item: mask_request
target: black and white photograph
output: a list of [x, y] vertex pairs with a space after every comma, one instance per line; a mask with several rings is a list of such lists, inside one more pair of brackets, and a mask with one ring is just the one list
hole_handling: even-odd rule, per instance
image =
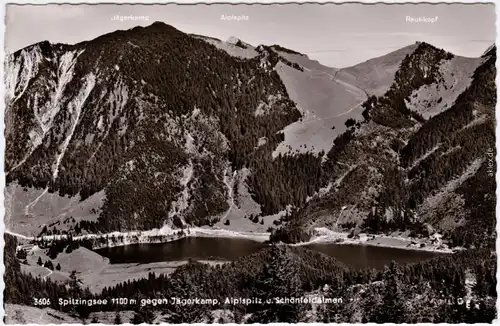
[[4, 324], [96, 324], [408, 323], [491, 323], [497, 319], [496, 186], [496, 16], [494, 3], [284, 3], [280, 4], [196, 3], [136, 3], [48, 4], [7, 3], [4, 7], [4, 182], [3, 317]]

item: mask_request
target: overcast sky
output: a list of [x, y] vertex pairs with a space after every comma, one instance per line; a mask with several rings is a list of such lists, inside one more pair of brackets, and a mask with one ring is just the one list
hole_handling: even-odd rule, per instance
[[[495, 7], [491, 4], [435, 4], [400, 4], [396, 5], [378, 4], [336, 4], [236, 5], [132, 5], [8, 5], [6, 11], [6, 25], [5, 46], [6, 52], [14, 51], [31, 44], [45, 40], [52, 42], [75, 43], [93, 38], [118, 29], [128, 29], [138, 25], [146, 26], [156, 21], [162, 21], [182, 31], [215, 37], [225, 40], [231, 36], [235, 36], [251, 44], [279, 44], [306, 54], [326, 65], [339, 68], [349, 66], [390, 52], [418, 41], [425, 41], [461, 56], [478, 56], [495, 41]], [[148, 21], [116, 21], [111, 19], [116, 15], [148, 16]], [[406, 21], [406, 16], [436, 18], [435, 23], [412, 23]], [[220, 20], [223, 14], [248, 16], [248, 20], [232, 21]]]

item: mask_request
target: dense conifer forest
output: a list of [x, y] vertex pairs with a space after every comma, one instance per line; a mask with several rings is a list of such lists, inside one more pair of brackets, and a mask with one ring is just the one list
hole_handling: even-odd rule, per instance
[[[281, 64], [297, 75], [310, 71], [292, 58], [308, 59], [300, 53], [278, 45], [254, 47], [239, 40], [232, 46], [256, 54], [245, 59], [231, 54], [200, 37], [184, 33], [166, 24], [157, 22], [149, 26], [114, 32], [74, 45], [39, 43], [14, 53], [8, 60], [17, 61], [32, 53], [38, 61], [25, 93], [9, 103], [6, 113], [6, 186], [19, 188], [30, 199], [22, 218], [29, 218], [29, 208], [47, 193], [60, 195], [53, 202], [78, 199], [64, 208], [62, 214], [74, 215], [70, 209], [98, 196], [103, 205], [88, 209], [94, 219], [67, 217], [71, 224], [65, 231], [58, 222], [43, 224], [36, 241], [23, 240], [21, 247], [13, 236], [5, 234], [5, 279], [4, 302], [35, 307], [32, 294], [51, 300], [46, 306], [85, 322], [100, 322], [96, 311], [116, 314], [115, 323], [122, 321], [118, 310], [133, 311], [133, 324], [157, 321], [172, 323], [215, 322], [255, 323], [316, 321], [341, 323], [420, 323], [491, 322], [496, 316], [496, 198], [495, 163], [496, 46], [481, 57], [468, 85], [444, 108], [429, 117], [411, 107], [409, 100], [423, 88], [445, 83], [442, 66], [455, 56], [422, 41], [401, 60], [393, 80], [383, 95], [366, 94], [357, 105], [358, 118], [347, 118], [329, 130], [342, 128], [326, 149], [316, 154], [312, 149], [276, 155], [277, 146], [285, 140], [286, 126], [303, 121], [305, 111], [294, 101], [276, 67]], [[230, 231], [241, 221], [226, 217], [243, 202], [253, 210], [242, 214], [261, 232], [267, 229], [269, 247], [227, 263], [207, 264], [193, 259], [168, 274], [150, 272], [147, 278], [132, 279], [94, 292], [82, 287], [76, 271], [71, 273], [68, 281], [57, 282], [22, 272], [28, 256], [27, 245], [38, 246], [46, 255], [31, 266], [52, 272], [67, 268], [54, 259], [80, 249], [89, 250], [138, 240], [140, 236], [112, 231], [143, 231], [167, 227], [172, 233], [150, 236], [150, 242], [167, 242], [189, 235], [189, 227], [213, 228], [218, 222]], [[391, 264], [382, 270], [352, 268], [327, 255], [294, 245], [312, 240], [322, 228], [356, 238], [361, 231], [370, 236], [382, 235], [441, 241], [455, 252], [417, 263]], [[128, 298], [132, 299], [217, 298], [219, 305], [152, 305], [59, 306], [58, 297], [92, 299]], [[341, 298], [341, 303], [277, 303], [278, 297]], [[252, 304], [228, 303], [226, 298], [254, 298]], [[72, 237], [91, 233], [99, 236], [88, 239]], [[32, 195], [37, 188], [41, 195]]]
[[[21, 273], [16, 255], [16, 239], [6, 234], [6, 249], [5, 253], [6, 277], [5, 302], [32, 305], [34, 300], [25, 293], [33, 293], [51, 299], [50, 307], [83, 319], [87, 318], [92, 311], [135, 310], [134, 323], [150, 323], [159, 313], [165, 317], [164, 321], [172, 323], [190, 323], [213, 319], [211, 310], [228, 309], [234, 317], [234, 322], [241, 322], [246, 313], [252, 316], [247, 322], [304, 322], [306, 312], [311, 309], [310, 304], [283, 304], [271, 299], [279, 297], [300, 297], [313, 293], [331, 298], [341, 298], [342, 303], [324, 303], [317, 306], [318, 320], [325, 322], [391, 322], [395, 323], [438, 322], [454, 323], [459, 322], [491, 322], [496, 315], [496, 255], [487, 249], [476, 249], [439, 257], [422, 262], [404, 265], [392, 264], [384, 270], [356, 269], [349, 268], [331, 257], [300, 247], [274, 246], [226, 264], [208, 265], [194, 261], [180, 267], [171, 275], [150, 273], [148, 278], [121, 283], [113, 287], [107, 287], [97, 295], [81, 289], [76, 278], [66, 285], [59, 284]], [[138, 300], [152, 298], [207, 298], [218, 299], [221, 305], [203, 305], [183, 306], [171, 304], [140, 307], [140, 305], [120, 306], [110, 304], [106, 306], [77, 306], [59, 307], [57, 299], [66, 297], [93, 299], [133, 298]], [[229, 304], [225, 298], [254, 298], [254, 304]], [[467, 280], [471, 272], [476, 276], [475, 285], [471, 287]]]
[[[41, 43], [35, 45], [44, 57], [31, 87], [38, 91], [56, 68], [50, 58], [66, 51], [82, 52], [75, 64], [74, 77], [68, 83], [62, 105], [73, 105], [70, 99], [87, 86], [94, 69], [107, 83], [97, 83], [89, 92], [59, 165], [54, 167], [52, 160], [61, 150], [60, 141], [68, 132], [65, 128], [71, 126], [71, 110], [63, 110], [54, 116], [53, 125], [25, 162], [7, 174], [7, 183], [17, 182], [24, 187], [36, 187], [65, 196], [79, 195], [82, 200], [104, 190], [105, 200], [97, 224], [82, 221], [85, 227], [76, 225], [74, 231], [99, 232], [152, 229], [161, 227], [174, 208], [172, 204], [185, 187], [190, 189], [190, 201], [183, 218], [172, 218], [173, 225], [182, 226], [184, 222], [192, 226], [211, 225], [228, 209], [227, 190], [223, 180], [228, 161], [232, 172], [247, 167], [251, 172], [246, 182], [252, 197], [261, 207], [261, 216], [276, 214], [291, 205], [297, 211], [281, 227], [274, 230], [273, 238], [289, 241], [308, 238], [303, 225], [313, 223], [322, 209], [336, 214], [339, 208], [347, 204], [362, 206], [366, 223], [356, 226], [375, 232], [410, 229], [421, 234], [423, 223], [415, 220], [415, 213], [425, 200], [452, 180], [465, 173], [473, 162], [484, 160], [485, 152], [494, 147], [495, 49], [484, 55], [484, 60], [474, 72], [471, 85], [457, 98], [451, 107], [427, 120], [414, 111], [407, 108], [406, 101], [413, 92], [423, 86], [441, 82], [440, 62], [452, 59], [454, 55], [423, 42], [403, 59], [390, 87], [382, 97], [371, 96], [362, 104], [364, 121], [346, 120], [347, 130], [332, 140], [333, 146], [328, 152], [271, 156], [277, 145], [284, 140], [283, 128], [302, 117], [274, 67], [280, 62], [302, 70], [279, 53], [301, 54], [277, 45], [256, 47], [257, 56], [249, 59], [237, 58], [197, 37], [185, 34], [168, 25], [159, 22], [148, 26], [110, 33], [90, 41], [72, 45]], [[23, 132], [7, 131], [7, 171], [27, 152]], [[32, 111], [23, 109], [32, 98], [23, 95], [13, 106], [14, 117], [28, 126], [34, 118]], [[446, 230], [447, 239], [458, 245], [481, 246], [474, 238], [457, 236], [453, 230]], [[344, 177], [348, 177], [339, 190], [309, 201], [320, 189]], [[358, 201], [355, 197], [375, 183], [378, 195]], [[481, 229], [491, 240], [492, 221], [491, 217], [481, 217]], [[397, 211], [398, 221], [384, 221], [386, 209]], [[185, 186], [178, 183], [183, 169], [192, 173]], [[370, 140], [381, 136], [385, 141], [373, 149]], [[479, 176], [490, 188], [495, 186], [493, 181]], [[484, 122], [473, 123], [481, 115], [487, 116]], [[265, 115], [259, 114], [257, 108], [263, 108]], [[266, 140], [265, 145], [258, 145], [261, 138]], [[97, 127], [98, 133], [86, 134]], [[469, 205], [471, 213], [479, 210]], [[456, 230], [470, 229], [463, 225]], [[16, 51], [14, 59], [22, 54]]]
[[[199, 178], [195, 196], [202, 198], [207, 205], [192, 208], [188, 221], [193, 225], [208, 224], [210, 217], [226, 210], [223, 185], [215, 176], [223, 171], [222, 161], [227, 158], [235, 169], [257, 164], [262, 159], [269, 164], [271, 151], [281, 139], [278, 131], [301, 117], [275, 70], [258, 67], [260, 60], [265, 57], [272, 67], [284, 59], [268, 46], [259, 57], [249, 60], [238, 59], [197, 38], [185, 34], [166, 24], [156, 23], [146, 28], [138, 27], [128, 31], [118, 31], [73, 46], [41, 44], [47, 56], [59, 51], [83, 51], [75, 67], [75, 77], [68, 84], [68, 99], [76, 95], [77, 90], [85, 87], [85, 78], [90, 69], [98, 69], [101, 78], [109, 79], [106, 83], [96, 84], [83, 105], [80, 119], [60, 164], [58, 177], [54, 179], [51, 157], [57, 156], [59, 140], [69, 120], [69, 110], [55, 116], [54, 127], [45, 136], [44, 145], [38, 146], [25, 162], [7, 175], [7, 183], [15, 181], [25, 187], [48, 188], [48, 192], [57, 192], [61, 195], [80, 195], [82, 200], [105, 188], [107, 194], [99, 225], [101, 231], [133, 229], [149, 229], [161, 226], [161, 218], [171, 209], [170, 205], [181, 186], [171, 176], [179, 167], [187, 164], [188, 158], [180, 144], [172, 140], [171, 131], [180, 134], [193, 133], [196, 146], [210, 152], [216, 159], [205, 157], [196, 158], [195, 173]], [[102, 97], [110, 97], [111, 109], [112, 118], [103, 120], [103, 128], [108, 132], [92, 136], [95, 142], [87, 143], [85, 132], [94, 128]], [[17, 158], [5, 157], [8, 171], [24, 150], [16, 147], [25, 143], [14, 137], [21, 137], [21, 132], [7, 133], [8, 152], [18, 152]], [[204, 117], [216, 117], [218, 122], [194, 117], [190, 122], [197, 130], [184, 125], [183, 119], [198, 107]], [[46, 59], [35, 82], [39, 84], [47, 81], [42, 77], [56, 69]], [[14, 109], [19, 121], [29, 121], [34, 118], [32, 112]], [[269, 108], [266, 116], [255, 115], [255, 109], [262, 103]], [[269, 143], [263, 149], [255, 150], [260, 137], [267, 137]], [[180, 122], [181, 130], [169, 130], [170, 118]], [[116, 57], [121, 57], [118, 71], [112, 68]], [[127, 162], [134, 162], [134, 174], [127, 167]], [[257, 179], [266, 178], [259, 168]], [[161, 182], [157, 180], [158, 172], [165, 176]], [[27, 104], [19, 101], [14, 104], [20, 107]], [[129, 42], [139, 47], [130, 47]]]
[[[453, 246], [468, 247], [494, 247], [495, 236], [495, 195], [496, 183], [491, 171], [496, 171], [496, 164], [488, 159], [495, 155], [495, 118], [496, 88], [494, 82], [496, 74], [496, 53], [494, 48], [483, 56], [483, 62], [474, 72], [470, 86], [459, 96], [450, 108], [426, 120], [406, 108], [404, 98], [423, 85], [438, 81], [442, 78], [434, 68], [436, 62], [450, 59], [452, 55], [422, 42], [412, 54], [404, 59], [391, 87], [383, 97], [369, 97], [364, 104], [362, 129], [370, 125], [375, 132], [363, 135], [358, 126], [353, 126], [334, 140], [334, 147], [327, 153], [328, 161], [322, 164], [319, 172], [310, 171], [311, 175], [321, 176], [317, 183], [319, 188], [339, 178], [343, 178], [343, 187], [322, 197], [303, 204], [283, 225], [273, 231], [272, 241], [294, 243], [308, 240], [313, 234], [304, 226], [319, 219], [326, 212], [337, 216], [342, 205], [355, 205], [368, 211], [361, 224], [354, 224], [371, 233], [384, 233], [410, 230], [412, 235], [429, 236], [428, 225], [439, 225], [446, 215], [455, 215], [457, 226], [443, 231], [444, 238]], [[453, 191], [464, 200], [464, 204], [453, 211], [435, 213], [429, 220], [418, 219], [419, 209], [426, 200], [443, 190], [448, 184], [464, 175], [474, 166], [478, 167], [467, 180]], [[370, 198], [359, 198], [367, 188], [374, 185], [380, 188], [376, 197]], [[372, 141], [373, 137], [383, 137], [385, 141], [373, 149]], [[425, 77], [417, 67], [433, 67], [426, 71]], [[396, 218], [388, 219], [386, 214], [390, 209]], [[370, 162], [372, 167], [365, 166], [362, 162]], [[370, 171], [377, 168], [377, 174]]]

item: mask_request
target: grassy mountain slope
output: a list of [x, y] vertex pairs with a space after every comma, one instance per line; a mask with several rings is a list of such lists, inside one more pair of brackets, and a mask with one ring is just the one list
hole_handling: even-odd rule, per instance
[[[427, 120], [408, 108], [404, 100], [416, 89], [440, 80], [439, 67], [444, 60], [450, 60], [453, 56], [422, 42], [412, 54], [407, 55], [395, 75], [394, 83], [382, 97], [371, 97], [363, 104], [365, 120], [359, 127], [354, 126], [337, 139], [322, 170], [329, 186], [327, 191], [315, 197], [284, 220], [285, 224], [277, 233], [278, 238], [293, 242], [306, 239], [314, 227], [323, 226], [340, 229], [360, 228], [370, 232], [411, 231], [415, 234], [427, 235], [434, 232], [442, 232], [453, 245], [481, 246], [493, 244], [495, 187], [494, 177], [495, 165], [491, 159], [494, 155], [494, 106], [496, 102], [495, 75], [495, 51], [485, 55], [472, 76], [472, 82], [457, 98], [451, 107]], [[476, 214], [480, 211], [484, 212], [480, 219]]]

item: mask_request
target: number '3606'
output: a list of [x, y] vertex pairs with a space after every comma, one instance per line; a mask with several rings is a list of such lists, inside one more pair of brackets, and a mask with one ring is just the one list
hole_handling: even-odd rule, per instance
[[46, 298], [33, 298], [34, 302], [34, 305], [42, 306], [43, 305], [50, 305], [50, 299]]

